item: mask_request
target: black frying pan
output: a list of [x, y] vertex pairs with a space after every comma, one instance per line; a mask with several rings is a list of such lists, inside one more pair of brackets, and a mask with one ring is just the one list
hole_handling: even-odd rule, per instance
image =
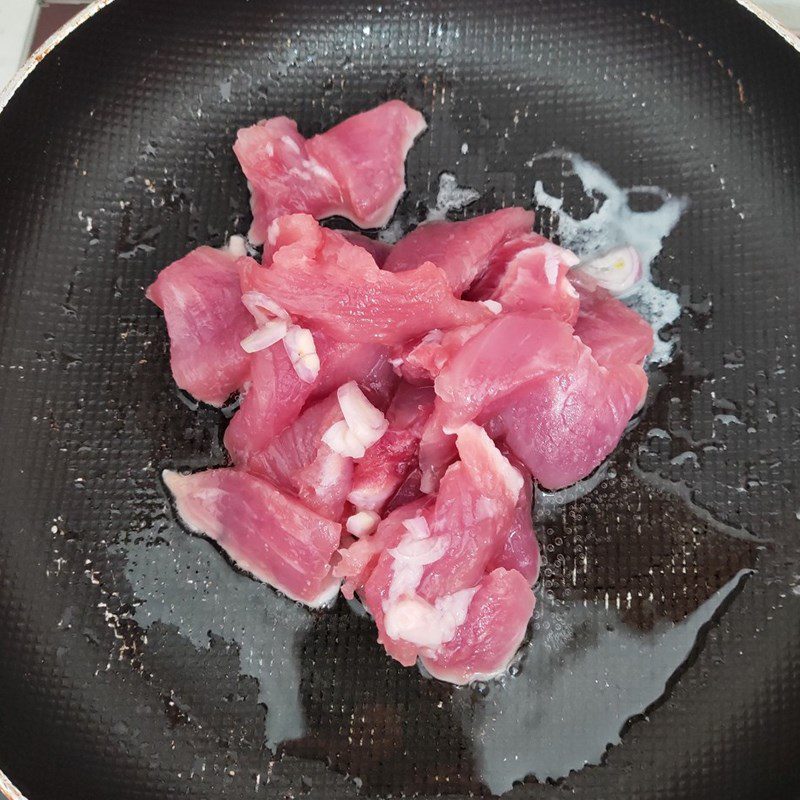
[[[792, 798], [800, 795], [800, 559], [797, 486], [800, 419], [797, 371], [798, 245], [800, 230], [800, 59], [795, 47], [733, 0], [564, 2], [289, 2], [116, 0], [72, 32], [13, 93], [0, 117], [0, 361], [3, 446], [0, 505], [0, 765], [32, 800], [86, 798], [357, 797], [487, 793], [534, 773], [512, 796], [603, 798]], [[222, 463], [222, 415], [177, 396], [171, 383], [163, 319], [142, 293], [159, 268], [199, 243], [219, 244], [248, 225], [247, 191], [229, 147], [237, 127], [282, 112], [296, 118], [307, 135], [389, 97], [402, 97], [425, 112], [431, 126], [408, 160], [409, 188], [397, 218], [412, 223], [435, 195], [439, 171], [447, 169], [482, 195], [466, 214], [531, 200], [535, 178], [564, 193], [567, 209], [585, 215], [587, 199], [562, 165], [530, 160], [554, 147], [572, 150], [601, 165], [621, 185], [659, 185], [691, 202], [656, 263], [657, 283], [679, 293], [684, 313], [666, 334], [679, 342], [673, 364], [653, 373], [650, 404], [590, 494], [555, 506], [540, 525], [546, 561], [532, 643], [504, 684], [455, 689], [392, 664], [376, 644], [370, 623], [340, 601], [334, 610], [310, 614], [234, 571], [210, 544], [185, 534], [171, 520], [157, 479], [160, 468]], [[544, 212], [536, 226], [548, 234], [555, 218]]]

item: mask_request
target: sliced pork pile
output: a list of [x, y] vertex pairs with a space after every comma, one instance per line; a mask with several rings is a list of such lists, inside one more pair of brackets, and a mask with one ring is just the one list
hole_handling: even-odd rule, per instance
[[390, 101], [307, 140], [287, 117], [266, 120], [239, 132], [234, 149], [251, 188], [253, 219], [249, 243], [264, 246], [260, 259], [249, 256], [241, 239], [220, 250], [202, 246], [164, 269], [146, 293], [164, 312], [170, 341], [172, 374], [179, 387], [206, 404], [221, 406], [238, 395], [239, 405], [224, 434], [231, 465], [187, 475], [165, 470], [164, 480], [185, 527], [214, 540], [239, 567], [293, 599], [313, 607], [330, 603], [340, 593], [358, 598], [375, 621], [379, 641], [389, 655], [407, 667], [419, 663], [434, 677], [458, 684], [502, 675], [526, 634], [536, 601], [532, 590], [539, 573], [539, 549], [532, 521], [533, 485], [556, 490], [586, 477], [610, 454], [644, 400], [648, 385], [642, 364], [653, 345], [652, 329], [608, 290], [636, 279], [635, 257], [589, 264], [532, 231], [533, 212], [511, 207], [461, 222], [439, 221], [421, 224], [392, 247], [363, 234], [322, 227], [318, 220], [335, 214], [369, 229], [387, 224], [404, 189], [404, 161], [413, 141], [426, 128], [421, 114], [399, 101]]

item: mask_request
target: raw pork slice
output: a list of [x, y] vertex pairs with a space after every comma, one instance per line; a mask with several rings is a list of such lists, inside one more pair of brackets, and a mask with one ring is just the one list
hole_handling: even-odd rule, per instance
[[456, 438], [459, 461], [449, 467], [439, 488], [431, 529], [432, 535], [445, 535], [449, 538], [446, 554], [425, 570], [419, 585], [419, 594], [431, 598], [476, 585], [486, 567], [504, 548], [524, 485], [523, 476], [500, 451], [481, 427], [469, 422], [459, 429]]
[[459, 685], [477, 680], [486, 681], [503, 674], [514, 656], [524, 637], [535, 606], [535, 597], [526, 579], [518, 572], [498, 568], [483, 578], [468, 605], [464, 622], [456, 628], [453, 638], [444, 644], [431, 656], [422, 654], [421, 661], [429, 673], [435, 678]]
[[586, 277], [575, 275], [574, 279], [580, 298], [580, 309], [574, 331], [590, 349], [598, 362], [605, 365], [616, 363], [641, 364], [643, 360], [653, 349], [653, 330], [641, 316]]
[[239, 407], [225, 431], [224, 444], [235, 464], [247, 464], [254, 454], [263, 451], [274, 438], [297, 418], [313, 390], [313, 384], [303, 381], [298, 377], [282, 342], [277, 343], [253, 355], [249, 382]]
[[577, 292], [567, 277], [568, 270], [578, 262], [577, 257], [572, 253], [535, 234], [508, 241], [500, 246], [494, 255], [487, 274], [488, 278], [480, 289], [475, 287], [469, 292], [470, 299], [489, 300], [497, 302], [507, 311], [548, 312], [573, 325], [578, 315], [579, 301]]
[[422, 490], [421, 485], [422, 474], [418, 465], [415, 465], [411, 470], [386, 505], [384, 513], [389, 513], [407, 504], [427, 496]]
[[236, 257], [226, 251], [203, 246], [163, 269], [145, 295], [164, 311], [170, 341], [170, 358], [173, 377], [177, 385], [198, 400], [220, 407], [231, 394], [241, 388], [248, 375], [250, 356], [240, 347], [240, 341], [253, 331], [254, 325], [252, 317], [242, 304]]
[[307, 402], [326, 396], [343, 384], [351, 380], [358, 382], [372, 403], [382, 408], [386, 406], [397, 381], [389, 363], [387, 350], [383, 346], [367, 343], [341, 343], [314, 330], [313, 335], [320, 362], [320, 370], [314, 382], [309, 384], [299, 378], [281, 341], [253, 355], [248, 388], [237, 411], [225, 432], [225, 445], [235, 464], [246, 464], [258, 453], [264, 450], [274, 438], [296, 419]]
[[326, 517], [336, 520], [341, 518], [345, 501], [353, 480], [353, 459], [334, 452], [321, 438], [331, 426], [344, 419], [335, 393], [334, 393], [307, 409], [263, 450], [251, 454], [244, 465], [249, 472], [269, 479], [274, 485], [295, 495], [309, 508]]
[[332, 575], [330, 561], [339, 544], [341, 526], [316, 514], [266, 481], [235, 469], [225, 468], [184, 475], [168, 470], [164, 471], [163, 478], [174, 499], [178, 514], [188, 528], [217, 542], [238, 566], [292, 598], [310, 606], [320, 606], [332, 600], [337, 593], [339, 580]]
[[319, 219], [335, 215], [344, 216], [363, 228], [382, 227], [390, 220], [397, 202], [405, 190], [404, 167], [405, 158], [414, 140], [427, 127], [422, 115], [401, 101], [393, 100], [366, 112], [351, 117], [324, 133], [307, 140], [298, 132], [296, 123], [285, 117], [275, 117], [239, 131], [234, 150], [250, 186], [253, 223], [248, 237], [257, 245], [267, 240], [269, 224], [282, 215], [301, 212], [308, 213]]
[[576, 362], [581, 351], [586, 349], [574, 335], [570, 325], [548, 316], [542, 317], [518, 313], [511, 313], [496, 318], [481, 331], [467, 341], [447, 362], [435, 381], [436, 393], [448, 415], [444, 423], [446, 428], [456, 427], [468, 421], [486, 415], [508, 395], [524, 384], [549, 374], [560, 373], [571, 368]]
[[393, 272], [412, 270], [427, 262], [432, 262], [444, 271], [454, 294], [459, 295], [471, 285], [488, 267], [494, 250], [506, 239], [530, 231], [535, 215], [518, 207], [512, 207], [460, 222], [435, 221], [422, 224], [402, 239], [394, 246], [383, 267]]
[[428, 385], [436, 378], [451, 357], [471, 338], [484, 328], [490, 320], [445, 331], [435, 329], [426, 334], [420, 341], [405, 344], [395, 348], [395, 357], [392, 362], [405, 380], [414, 385]]
[[392, 248], [391, 245], [380, 240], [371, 238], [359, 232], [344, 230], [340, 230], [339, 233], [349, 242], [368, 251], [379, 267], [383, 266]]
[[614, 449], [632, 415], [642, 406], [647, 388], [646, 376], [639, 365], [599, 365], [589, 349], [573, 334], [569, 325], [553, 318], [512, 313], [496, 319], [470, 340], [449, 361], [434, 382], [438, 401], [421, 440], [420, 455], [424, 490], [431, 492], [453, 446], [447, 441], [454, 428], [469, 420], [490, 424], [493, 436], [503, 438], [514, 455], [530, 470], [536, 480], [549, 489], [562, 488], [588, 475]]
[[[309, 216], [299, 220], [295, 217], [285, 217], [273, 223], [277, 239], [287, 242], [273, 253], [271, 266], [264, 268], [248, 257], [240, 259], [242, 291], [259, 291], [272, 299], [294, 316], [307, 321], [337, 340], [342, 341], [394, 344], [420, 336], [433, 327], [444, 329], [474, 323], [492, 316], [491, 312], [481, 304], [459, 300], [453, 297], [442, 270], [430, 263], [397, 275], [381, 270], [367, 251], [350, 243], [338, 233], [321, 227]], [[290, 243], [282, 230], [286, 226], [291, 226], [294, 238]]]
[[326, 132], [308, 141], [308, 152], [333, 173], [341, 187], [344, 200], [343, 211], [338, 212], [362, 228], [380, 228], [388, 223], [400, 198], [405, 191], [405, 159], [414, 141], [427, 127], [423, 114], [399, 100], [390, 100], [371, 110], [349, 117]]
[[356, 466], [352, 488], [347, 498], [356, 509], [380, 513], [388, 501], [394, 495], [417, 464], [417, 453], [419, 441], [424, 424], [433, 409], [434, 395], [432, 387], [417, 387], [401, 384], [387, 412], [389, 428], [380, 440], [366, 451], [365, 457]]
[[643, 404], [647, 390], [647, 378], [641, 366], [630, 364], [612, 364], [607, 368], [600, 365], [585, 347], [578, 360], [569, 370], [527, 384], [509, 398], [506, 406], [490, 423], [493, 434], [503, 439], [514, 454], [531, 472], [536, 480], [547, 489], [555, 490], [572, 484], [590, 474], [616, 447], [630, 419]]
[[533, 491], [530, 475], [525, 469], [519, 469], [525, 481], [523, 489], [520, 493], [516, 507], [503, 549], [488, 565], [489, 569], [501, 567], [507, 570], [516, 570], [532, 585], [539, 579], [540, 555], [539, 546], [532, 519]]
[[407, 531], [404, 524], [407, 520], [420, 516], [427, 516], [433, 507], [433, 499], [426, 496], [404, 504], [388, 514], [371, 535], [356, 540], [339, 550], [341, 558], [333, 571], [335, 576], [345, 579], [342, 589], [343, 596], [352, 600], [355, 591], [360, 590], [370, 575], [381, 553], [388, 547], [394, 547]]
[[[435, 660], [468, 620], [470, 604], [479, 590], [487, 566], [503, 549], [523, 484], [523, 478], [478, 426], [468, 424], [459, 431], [457, 442], [461, 460], [450, 467], [444, 477], [433, 509], [428, 505], [416, 516], [403, 519], [404, 533], [396, 541], [384, 542], [384, 549], [359, 594], [376, 621], [380, 641], [391, 656], [407, 666], [413, 664], [420, 655]], [[513, 652], [519, 642], [502, 641], [503, 658], [508, 648]], [[521, 577], [524, 592], [530, 592], [527, 582]]]
[[487, 300], [497, 288], [511, 260], [519, 253], [524, 250], [546, 244], [551, 242], [547, 238], [534, 232], [529, 232], [508, 238], [493, 250], [487, 267], [464, 294], [465, 299]]
[[457, 455], [455, 436], [449, 425], [450, 412], [446, 405], [438, 398], [434, 404], [434, 408], [423, 429], [419, 445], [418, 458], [420, 473], [420, 489], [427, 494], [435, 491], [443, 474], [448, 466], [456, 459]]

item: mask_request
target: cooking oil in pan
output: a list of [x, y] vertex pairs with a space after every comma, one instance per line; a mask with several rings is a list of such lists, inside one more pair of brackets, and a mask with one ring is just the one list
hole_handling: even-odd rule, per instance
[[[151, 535], [123, 546], [127, 577], [139, 602], [134, 615], [144, 629], [157, 622], [171, 626], [200, 649], [208, 647], [212, 635], [238, 645], [240, 671], [259, 680], [259, 700], [267, 707], [265, 741], [273, 752], [323, 760], [342, 773], [357, 777], [356, 787], [382, 791], [489, 791], [499, 795], [524, 778], [557, 779], [602, 759], [609, 746], [617, 744], [628, 722], [657, 703], [752, 567], [759, 541], [746, 532], [738, 537], [652, 471], [649, 444], [671, 436], [665, 421], [629, 435], [616, 455], [576, 487], [537, 496], [537, 523], [542, 534], [544, 561], [531, 637], [503, 678], [488, 684], [454, 688], [392, 663], [378, 647], [370, 620], [339, 603], [336, 609], [312, 612], [234, 570], [213, 544], [188, 535], [167, 518], [155, 522]], [[678, 296], [653, 284], [649, 268], [688, 203], [657, 187], [620, 188], [600, 167], [574, 154], [557, 151], [532, 160], [558, 158], [580, 182], [593, 210], [581, 220], [568, 214], [564, 199], [535, 184], [535, 202], [551, 212], [553, 229], [562, 243], [584, 258], [621, 244], [635, 245], [645, 267], [644, 280], [624, 298], [652, 324], [656, 346], [650, 369], [682, 369], [673, 340], [663, 332], [681, 313]], [[645, 500], [677, 533], [664, 544], [665, 558], [674, 546], [702, 561], [714, 547], [732, 552], [714, 586], [673, 588], [692, 596], [677, 609], [664, 594], [660, 605], [635, 582], [649, 568], [641, 563], [615, 571], [621, 586], [607, 586], [591, 572], [590, 561], [601, 566], [621, 547], [636, 547], [637, 536], [621, 543], [591, 516], [595, 508], [602, 515], [634, 495]], [[437, 220], [475, 200], [478, 194], [443, 172], [436, 201], [425, 216]], [[669, 383], [663, 372], [652, 371], [654, 385]], [[637, 194], [649, 199], [645, 211], [634, 208]], [[385, 237], [395, 239], [408, 225], [402, 223]], [[653, 588], [659, 582], [650, 563]], [[651, 534], [639, 529], [639, 542]]]

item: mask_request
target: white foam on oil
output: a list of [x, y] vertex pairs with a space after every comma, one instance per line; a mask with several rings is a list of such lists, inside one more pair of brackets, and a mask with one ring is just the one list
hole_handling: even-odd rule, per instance
[[439, 178], [439, 185], [435, 205], [428, 209], [426, 221], [445, 220], [449, 212], [459, 211], [479, 199], [480, 193], [470, 187], [460, 186], [454, 174], [444, 171]]
[[[658, 332], [679, 318], [681, 308], [677, 295], [654, 284], [651, 277], [651, 265], [661, 251], [664, 239], [670, 234], [688, 204], [687, 198], [673, 196], [667, 190], [653, 186], [621, 187], [599, 166], [574, 153], [557, 150], [536, 157], [533, 162], [558, 157], [570, 165], [570, 173], [580, 180], [585, 194], [595, 201], [595, 210], [584, 219], [577, 219], [564, 210], [564, 199], [547, 193], [541, 180], [536, 182], [534, 192], [536, 203], [549, 209], [557, 215], [556, 230], [562, 245], [574, 251], [582, 260], [616, 247], [627, 245], [635, 247], [641, 259], [645, 277], [622, 298], [649, 322], [654, 332], [654, 350], [649, 360], [651, 364], [662, 365], [670, 360], [675, 342], [662, 340]], [[657, 197], [661, 204], [651, 211], [636, 211], [631, 208], [631, 196], [644, 194]]]
[[[480, 193], [473, 188], [459, 185], [456, 176], [450, 172], [444, 172], [440, 174], [436, 200], [433, 205], [427, 207], [424, 222], [445, 220], [449, 213], [462, 210], [466, 207], [480, 198]], [[414, 225], [413, 221], [406, 218], [396, 217], [390, 224], [378, 233], [378, 240], [393, 245], [409, 232]]]

